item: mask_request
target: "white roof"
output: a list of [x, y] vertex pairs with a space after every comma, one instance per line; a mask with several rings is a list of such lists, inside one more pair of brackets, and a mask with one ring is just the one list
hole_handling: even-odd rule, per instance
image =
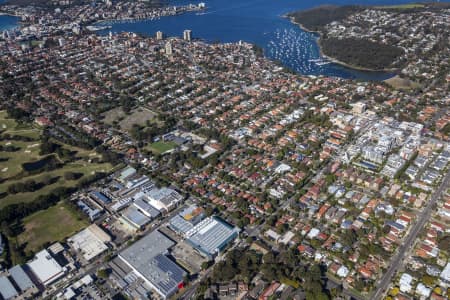
[[276, 173], [283, 173], [291, 170], [291, 167], [290, 166], [283, 163], [279, 165], [275, 170]]
[[287, 231], [283, 236], [280, 242], [280, 243], [287, 244], [288, 244], [295, 235], [292, 231]]
[[405, 284], [411, 284], [411, 283], [413, 279], [413, 278], [410, 274], [406, 273], [402, 274], [402, 275], [400, 279], [400, 283]]
[[280, 237], [280, 235], [273, 230], [272, 229], [268, 229], [265, 234], [267, 234], [265, 235], [277, 241]]
[[450, 282], [450, 261], [443, 270], [440, 275], [440, 277], [443, 281], [448, 282]]
[[68, 299], [69, 300], [75, 297], [76, 295], [76, 294], [72, 288], [73, 287], [69, 287], [64, 293], [63, 295], [64, 299]]
[[410, 292], [412, 288], [411, 284], [413, 280], [413, 278], [410, 274], [406, 273], [403, 273], [401, 277], [399, 282], [400, 284], [400, 290], [403, 292]]
[[154, 207], [160, 211], [166, 210], [166, 208], [164, 204], [159, 201], [155, 200], [151, 199], [153, 200], [150, 200], [149, 204]]
[[426, 287], [424, 284], [420, 283], [417, 286], [416, 291], [418, 294], [426, 297], [429, 297], [431, 293], [431, 289]]
[[338, 276], [342, 277], [346, 277], [348, 275], [349, 271], [349, 270], [346, 266], [342, 266], [338, 269], [337, 274]]
[[18, 293], [10, 281], [6, 276], [2, 276], [1, 278], [0, 276], [0, 294], [2, 298], [7, 300], [15, 298], [18, 294]]
[[89, 261], [107, 250], [108, 248], [102, 240], [102, 239], [97, 236], [94, 231], [90, 230], [90, 226], [68, 239], [69, 244], [77, 251], [81, 252], [81, 253], [86, 261]]
[[320, 230], [316, 228], [312, 228], [308, 234], [307, 235], [308, 238], [311, 239], [312, 239], [319, 235], [320, 231]]
[[44, 249], [36, 254], [34, 259], [32, 261], [28, 262], [28, 266], [40, 281], [42, 284], [47, 285], [53, 282], [63, 276], [65, 271], [63, 267], [61, 267], [58, 263], [50, 254], [46, 249]]
[[89, 275], [85, 275], [81, 280], [85, 285], [88, 285], [92, 283], [93, 282], [93, 278], [88, 274]]

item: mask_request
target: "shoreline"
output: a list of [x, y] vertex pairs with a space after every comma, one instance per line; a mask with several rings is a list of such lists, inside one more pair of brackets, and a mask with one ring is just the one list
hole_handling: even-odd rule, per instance
[[10, 12], [6, 12], [0, 11], [0, 16], [7, 16], [19, 18], [21, 19], [22, 17], [21, 15], [12, 13]]
[[21, 16], [12, 14], [13, 13], [0, 12], [0, 17], [4, 16], [5, 17], [17, 18], [16, 23], [14, 24], [5, 24], [5, 27], [1, 26], [0, 27], [0, 32], [15, 30], [20, 29], [22, 20], [22, 18]]
[[[174, 6], [178, 10], [168, 12], [164, 11], [160, 14], [156, 16], [134, 17], [105, 18], [86, 22], [81, 25], [86, 26], [101, 26], [109, 25], [120, 23], [133, 23], [143, 21], [151, 21], [159, 19], [163, 17], [176, 16], [181, 15], [187, 13], [201, 12], [206, 10], [207, 8], [206, 6], [202, 7], [178, 6]], [[23, 15], [12, 12], [2, 11], [0, 9], [0, 16], [6, 16], [18, 18], [17, 23], [13, 28], [19, 28], [26, 22], [22, 22]]]
[[[300, 22], [296, 21], [294, 17], [293, 16], [289, 16], [289, 14], [286, 14], [282, 17], [289, 18], [291, 22], [292, 23], [300, 27], [303, 31], [318, 35], [317, 40], [317, 44], [319, 49], [320, 55], [321, 56], [329, 60], [333, 63], [355, 70], [359, 71], [372, 72], [386, 72], [395, 73], [400, 70], [398, 68], [394, 68], [388, 69], [389, 68], [381, 69], [373, 69], [361, 67], [349, 64], [341, 61], [333, 57], [327, 56], [329, 55], [324, 54], [323, 49], [321, 43], [322, 34], [320, 31], [316, 31], [308, 29], [301, 24]], [[397, 76], [397, 74], [396, 74], [390, 78]]]
[[164, 14], [152, 17], [136, 18], [106, 18], [101, 20], [97, 20], [93, 22], [92, 22], [88, 25], [94, 26], [98, 26], [104, 24], [110, 25], [114, 24], [123, 23], [133, 23], [143, 21], [150, 21], [157, 20], [164, 17], [169, 17], [182, 15], [187, 13], [191, 13], [205, 11], [206, 7], [204, 8], [192, 9], [188, 9], [177, 12], [170, 14]]

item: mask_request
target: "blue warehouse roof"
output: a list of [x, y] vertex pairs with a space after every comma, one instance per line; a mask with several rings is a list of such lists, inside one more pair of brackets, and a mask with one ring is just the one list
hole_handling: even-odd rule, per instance
[[206, 256], [210, 258], [214, 256], [224, 249], [232, 240], [236, 238], [240, 230], [239, 228], [233, 227], [217, 217], [211, 217], [202, 221], [186, 233], [188, 237], [187, 241], [194, 247]]

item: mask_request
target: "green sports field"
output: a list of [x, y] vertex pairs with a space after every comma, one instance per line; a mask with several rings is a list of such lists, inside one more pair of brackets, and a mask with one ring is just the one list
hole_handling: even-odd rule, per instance
[[89, 223], [86, 218], [80, 215], [79, 212], [75, 211], [62, 201], [57, 204], [47, 209], [35, 213], [27, 217], [22, 220], [24, 230], [18, 237], [18, 241], [21, 245], [25, 245], [24, 251], [27, 254], [36, 252], [42, 249], [45, 244], [50, 244], [57, 241], [62, 241], [89, 225]]
[[173, 149], [176, 147], [176, 143], [172, 142], [166, 142], [158, 141], [160, 142], [155, 142], [149, 145], [148, 145], [147, 149], [148, 149], [157, 154], [161, 154], [165, 152]]

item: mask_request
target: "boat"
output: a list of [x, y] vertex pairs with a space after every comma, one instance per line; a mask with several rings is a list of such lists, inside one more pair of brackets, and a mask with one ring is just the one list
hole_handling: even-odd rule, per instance
[[332, 63], [329, 61], [323, 61], [321, 62], [316, 62], [316, 65], [321, 66], [326, 65]]

